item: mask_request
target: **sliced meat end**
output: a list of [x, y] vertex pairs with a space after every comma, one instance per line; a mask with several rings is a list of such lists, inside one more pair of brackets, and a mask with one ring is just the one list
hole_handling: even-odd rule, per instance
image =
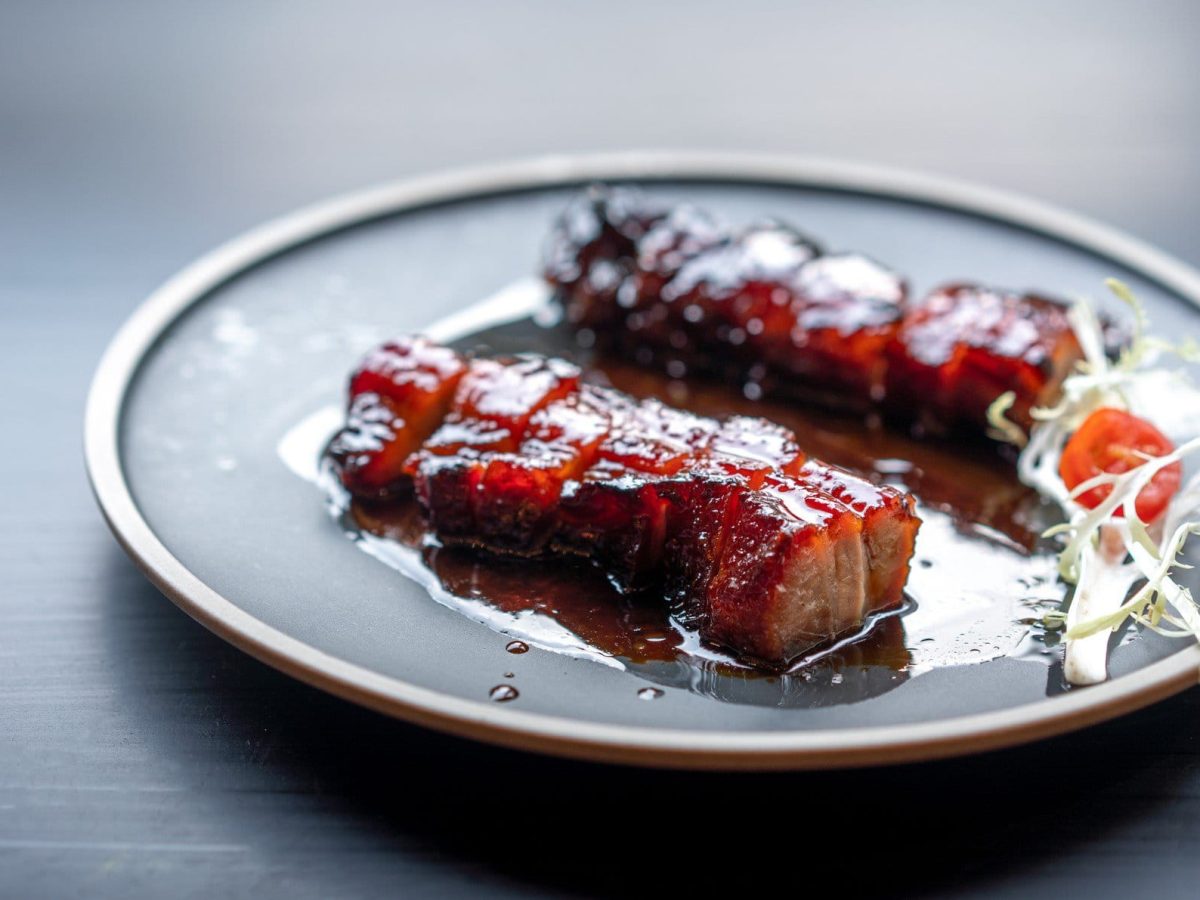
[[745, 481], [737, 477], [715, 477], [710, 476], [666, 480], [659, 485], [658, 494], [668, 501], [669, 533], [664, 556], [668, 563], [665, 581], [666, 595], [672, 613], [681, 624], [694, 629], [706, 628], [709, 618], [709, 588], [718, 569], [739, 508], [740, 499], [745, 490]]
[[701, 602], [699, 634], [706, 640], [754, 658], [771, 667], [782, 668], [807, 651], [862, 627], [865, 614], [864, 552], [861, 520], [852, 511], [815, 488], [791, 481], [776, 488], [741, 491], [736, 514], [731, 520], [721, 560]]
[[862, 518], [867, 577], [867, 614], [895, 609], [902, 603], [904, 586], [907, 581], [920, 522], [912, 495], [889, 485], [877, 485], [839, 468], [811, 460], [803, 468], [800, 479], [819, 488], [845, 505]]

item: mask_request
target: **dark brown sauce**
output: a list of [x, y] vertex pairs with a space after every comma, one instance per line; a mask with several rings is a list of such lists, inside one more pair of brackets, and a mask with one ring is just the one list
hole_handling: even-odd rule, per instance
[[467, 549], [441, 546], [427, 534], [419, 508], [413, 501], [371, 504], [356, 501], [343, 513], [342, 522], [369, 552], [423, 583], [434, 598], [507, 635], [521, 635], [505, 644], [509, 652], [525, 653], [531, 646], [616, 663], [666, 687], [683, 688], [729, 701], [771, 705], [818, 705], [862, 699], [903, 682], [914, 670], [900, 615], [892, 614], [873, 621], [866, 633], [824, 650], [785, 673], [768, 674], [700, 641], [670, 619], [660, 597], [650, 594], [621, 595], [602, 574], [585, 563], [552, 559], [530, 562], [485, 556]]
[[[581, 562], [554, 559], [531, 561], [484, 556], [468, 549], [442, 546], [428, 537], [419, 507], [412, 500], [387, 503], [352, 502], [346, 519], [360, 535], [369, 535], [412, 550], [450, 596], [486, 602], [493, 609], [517, 618], [533, 614], [550, 619], [602, 654], [632, 663], [674, 662], [685, 656], [700, 656], [713, 671], [757, 671], [716, 649], [699, 647], [694, 635], [672, 622], [660, 597], [650, 593], [623, 595], [616, 590], [599, 570]], [[868, 634], [836, 652], [861, 664], [902, 669], [910, 661], [903, 644], [903, 635], [890, 616], [881, 617]], [[505, 646], [509, 653], [526, 653], [530, 647], [526, 640], [512, 640]]]

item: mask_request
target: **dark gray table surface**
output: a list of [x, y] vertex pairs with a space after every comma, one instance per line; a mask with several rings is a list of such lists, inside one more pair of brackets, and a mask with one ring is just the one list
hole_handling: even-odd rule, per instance
[[864, 772], [759, 776], [672, 774], [559, 762], [476, 746], [384, 719], [297, 684], [235, 651], [178, 612], [143, 579], [109, 536], [87, 490], [80, 455], [81, 403], [106, 339], [152, 288], [193, 257], [257, 222], [335, 192], [448, 165], [556, 151], [649, 147], [753, 149], [864, 159], [950, 174], [1039, 196], [1109, 221], [1200, 265], [1200, 5], [1183, 3], [742, 3], [155, 4], [2, 3], [0, 13], [0, 477], [6, 502], [0, 508], [0, 895], [18, 897], [491, 895], [649, 892], [658, 886], [812, 890], [836, 878], [853, 894], [1196, 897], [1200, 880], [1200, 691], [1070, 737], [972, 759]]

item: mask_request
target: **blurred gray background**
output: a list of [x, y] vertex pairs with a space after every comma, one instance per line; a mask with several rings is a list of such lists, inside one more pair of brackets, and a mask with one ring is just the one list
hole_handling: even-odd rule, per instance
[[[630, 890], [604, 853], [590, 854], [561, 830], [582, 827], [579, 810], [619, 802], [667, 816], [642, 795], [706, 796], [753, 819], [756, 792], [802, 808], [818, 783], [823, 801], [877, 807], [899, 791], [911, 847], [894, 835], [867, 879], [878, 892], [1057, 895], [1065, 884], [1094, 895], [1194, 896], [1200, 849], [1200, 706], [1193, 692], [1100, 731], [986, 759], [857, 776], [746, 781], [628, 773], [528, 759], [427, 735], [335, 702], [272, 673], [222, 644], [157, 597], [111, 541], [87, 494], [78, 449], [85, 386], [106, 340], [148, 292], [193, 257], [258, 222], [330, 194], [432, 169], [530, 154], [642, 147], [743, 149], [842, 157], [943, 173], [1037, 196], [1105, 220], [1200, 265], [1200, 2], [835, 2], [60, 3], [7, 1], [0, 5], [0, 414], [4, 427], [0, 521], [0, 893], [10, 896], [274, 894], [329, 897], [405, 888], [421, 893]], [[686, 845], [647, 837], [644, 823], [596, 848], [686, 856]], [[536, 798], [539, 783], [580, 803], [573, 813]], [[838, 842], [817, 843], [824, 862], [837, 867]], [[1017, 792], [996, 770], [1041, 787]]]
[[[1031, 194], [1105, 219], [1200, 262], [1196, 198], [1200, 193], [1200, 6], [1193, 2], [862, 2], [561, 2], [332, 3], [289, 2], [111, 3], [6, 2], [0, 9], [0, 218], [4, 280], [34, 286], [120, 278], [131, 307], [159, 279], [206, 248], [264, 219], [326, 195], [431, 168], [555, 151], [658, 147], [753, 149], [869, 160], [963, 177]], [[59, 262], [47, 272], [44, 254], [52, 248]]]

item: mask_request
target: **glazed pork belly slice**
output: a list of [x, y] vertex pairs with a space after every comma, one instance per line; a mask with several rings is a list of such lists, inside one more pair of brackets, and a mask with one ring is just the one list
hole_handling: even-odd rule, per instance
[[[779, 221], [760, 223], [735, 234], [694, 206], [659, 209], [629, 190], [594, 187], [575, 202], [553, 227], [543, 270], [567, 310], [567, 319], [596, 341], [663, 369], [674, 378], [695, 371], [741, 381], [749, 397], [773, 394], [862, 410], [878, 403], [895, 418], [920, 422], [928, 431], [986, 433], [986, 408], [1009, 389], [1017, 396], [1010, 416], [1028, 429], [1033, 406], [1052, 404], [1081, 352], [1060, 301], [960, 283], [944, 287], [913, 303], [904, 278], [859, 253], [825, 253], [814, 241]], [[1109, 328], [1110, 350], [1124, 337]]]
[[558, 528], [552, 542], [557, 551], [587, 557], [600, 567], [619, 590], [628, 592], [652, 585], [660, 578], [671, 510], [667, 499], [659, 492], [659, 483], [691, 468], [702, 449], [720, 427], [714, 421], [674, 410], [655, 401], [636, 402], [614, 391], [594, 388], [589, 394], [597, 406], [607, 410], [610, 429], [596, 447], [591, 466], [563, 492]]
[[404, 463], [441, 424], [450, 409], [458, 383], [468, 368], [464, 360], [453, 351], [420, 338], [404, 338], [386, 343], [368, 354], [350, 379], [347, 424], [334, 438], [328, 450], [347, 489], [358, 496], [383, 498], [410, 486]]
[[560, 360], [526, 355], [509, 361], [473, 360], [458, 385], [445, 422], [406, 461], [405, 468], [435, 531], [448, 542], [478, 544], [506, 553], [538, 553], [552, 529], [562, 483], [586, 467], [579, 459], [582, 448], [572, 449], [568, 441], [561, 440], [552, 448], [543, 446], [537, 454], [523, 454], [520, 449], [539, 411], [579, 395], [579, 368]]
[[[867, 616], [899, 605], [917, 523], [907, 496], [805, 458], [789, 432], [763, 420], [735, 417], [720, 423], [649, 401], [636, 402], [612, 390], [587, 386], [536, 411], [517, 453], [486, 451], [434, 471], [428, 459], [418, 467], [418, 494], [429, 506], [431, 523], [443, 539], [503, 553], [553, 553], [590, 559], [622, 591], [664, 587], [674, 612], [705, 639], [775, 667], [785, 667], [796, 655], [861, 628]], [[441, 477], [447, 472], [485, 474], [467, 479]], [[447, 518], [446, 510], [469, 509], [463, 518]], [[504, 478], [487, 477], [503, 465]]]
[[554, 223], [543, 250], [543, 275], [556, 288], [563, 300], [568, 321], [579, 328], [600, 329], [609, 326], [618, 313], [617, 296], [631, 276], [639, 240], [666, 212], [651, 204], [636, 190], [593, 185], [573, 198]]
[[1056, 402], [1064, 378], [1083, 355], [1067, 316], [1068, 307], [1062, 302], [1039, 296], [1001, 291], [972, 284], [953, 284], [936, 289], [907, 310], [901, 327], [887, 349], [887, 394], [891, 412], [916, 419], [932, 432], [967, 430], [982, 434], [987, 427], [987, 408], [1002, 392], [1013, 391], [1016, 399], [1008, 416], [1027, 429], [1032, 425], [1031, 408]]
[[[866, 615], [898, 604], [916, 527], [910, 500], [892, 489], [876, 487], [837, 469], [806, 460], [790, 431], [760, 419], [736, 416], [721, 422], [678, 411], [653, 400], [636, 401], [613, 390], [579, 384], [579, 371], [565, 362], [526, 356], [507, 361], [473, 360], [433, 353], [434, 345], [413, 340], [394, 344], [369, 359], [353, 382], [350, 420], [332, 446], [349, 448], [362, 439], [363, 426], [353, 416], [361, 396], [383, 397], [396, 408], [408, 401], [409, 420], [394, 415], [372, 452], [391, 466], [400, 450], [409, 450], [407, 459], [385, 479], [390, 488], [409, 477], [435, 534], [449, 544], [466, 544], [503, 555], [570, 555], [593, 561], [623, 592], [654, 586], [665, 589], [677, 615], [708, 640], [778, 668], [814, 646], [861, 627]], [[351, 491], [361, 487], [361, 471], [350, 451], [334, 456]], [[380, 496], [371, 486], [361, 496]]]
[[[568, 320], [590, 331], [601, 343], [631, 352], [643, 364], [655, 363], [677, 378], [691, 371], [741, 378], [752, 394], [768, 391], [819, 398], [828, 403], [861, 407], [878, 398], [883, 386], [883, 352], [899, 325], [908, 289], [902, 277], [859, 254], [825, 254], [814, 241], [781, 222], [767, 220], [734, 235], [702, 211], [683, 204], [668, 211], [643, 214], [622, 241], [571, 241], [568, 236], [579, 214], [567, 214], [554, 225], [544, 270], [567, 310]], [[645, 201], [631, 201], [629, 193], [590, 189], [591, 234], [618, 232], [629, 217], [628, 209], [649, 209]], [[606, 288], [600, 291], [575, 272], [600, 271]], [[575, 247], [575, 266], [565, 265]]]
[[893, 487], [871, 483], [843, 469], [810, 459], [799, 472], [799, 480], [810, 486], [818, 488], [850, 509], [862, 519], [867, 571], [867, 594], [871, 607], [868, 613], [896, 608], [901, 603], [920, 522], [915, 512], [915, 504], [911, 495]]
[[857, 254], [823, 254], [806, 238], [776, 222], [750, 228], [730, 244], [696, 255], [662, 289], [663, 300], [680, 310], [688, 341], [674, 340], [684, 348], [702, 347], [704, 356], [729, 360], [726, 370], [777, 394], [810, 396], [824, 391], [823, 399], [862, 407], [877, 397], [882, 388], [882, 352], [899, 325], [907, 288], [902, 278], [872, 260]]
[[784, 667], [800, 653], [861, 628], [867, 616], [899, 606], [919, 524], [911, 497], [892, 487], [875, 485], [838, 468], [805, 459], [790, 432], [757, 418], [733, 417], [720, 425], [652, 403], [643, 403], [638, 416], [623, 423], [628, 430], [601, 443], [596, 464], [585, 475], [576, 495], [563, 496], [564, 521], [570, 525], [568, 547], [599, 562], [618, 586], [629, 590], [661, 576], [673, 613], [707, 640], [776, 667]]
[[792, 378], [801, 386], [838, 392], [858, 407], [882, 398], [885, 372], [884, 350], [898, 330], [908, 292], [906, 282], [894, 272], [862, 254], [838, 253], [815, 258], [800, 269], [791, 287], [795, 295], [789, 310], [795, 322], [787, 341], [779, 340], [761, 348], [768, 365], [773, 368], [785, 388]]
[[891, 487], [873, 485], [843, 470], [809, 461], [796, 478], [772, 476], [758, 490], [737, 479], [695, 481], [672, 486], [691, 513], [668, 546], [667, 553], [674, 561], [667, 590], [675, 615], [710, 643], [725, 646], [775, 669], [785, 667], [801, 654], [861, 629], [869, 616], [899, 607], [919, 523], [910, 497]]
[[[636, 402], [618, 392], [591, 386], [576, 387], [564, 397], [560, 389], [571, 382], [555, 379], [552, 390], [528, 392], [521, 409], [534, 409], [527, 417], [499, 428], [465, 408], [458, 400], [444, 424], [409, 461], [418, 495], [436, 532], [444, 540], [510, 554], [536, 555], [547, 550], [586, 557], [597, 563], [621, 590], [635, 590], [661, 578], [663, 546], [670, 527], [668, 502], [656, 488], [661, 480], [704, 472], [761, 480], [770, 472], [798, 472], [804, 458], [789, 431], [760, 420], [735, 417], [721, 423], [676, 410], [652, 400]], [[458, 390], [460, 400], [473, 390], [476, 362]], [[522, 362], [508, 366], [512, 372], [529, 365]]]
[[757, 491], [734, 489], [726, 515], [727, 532], [721, 554], [704, 589], [689, 600], [694, 609], [683, 619], [695, 621], [700, 635], [709, 642], [725, 646], [773, 667], [785, 667], [798, 655], [861, 628], [869, 608], [862, 519], [832, 497], [800, 480], [782, 480]]

